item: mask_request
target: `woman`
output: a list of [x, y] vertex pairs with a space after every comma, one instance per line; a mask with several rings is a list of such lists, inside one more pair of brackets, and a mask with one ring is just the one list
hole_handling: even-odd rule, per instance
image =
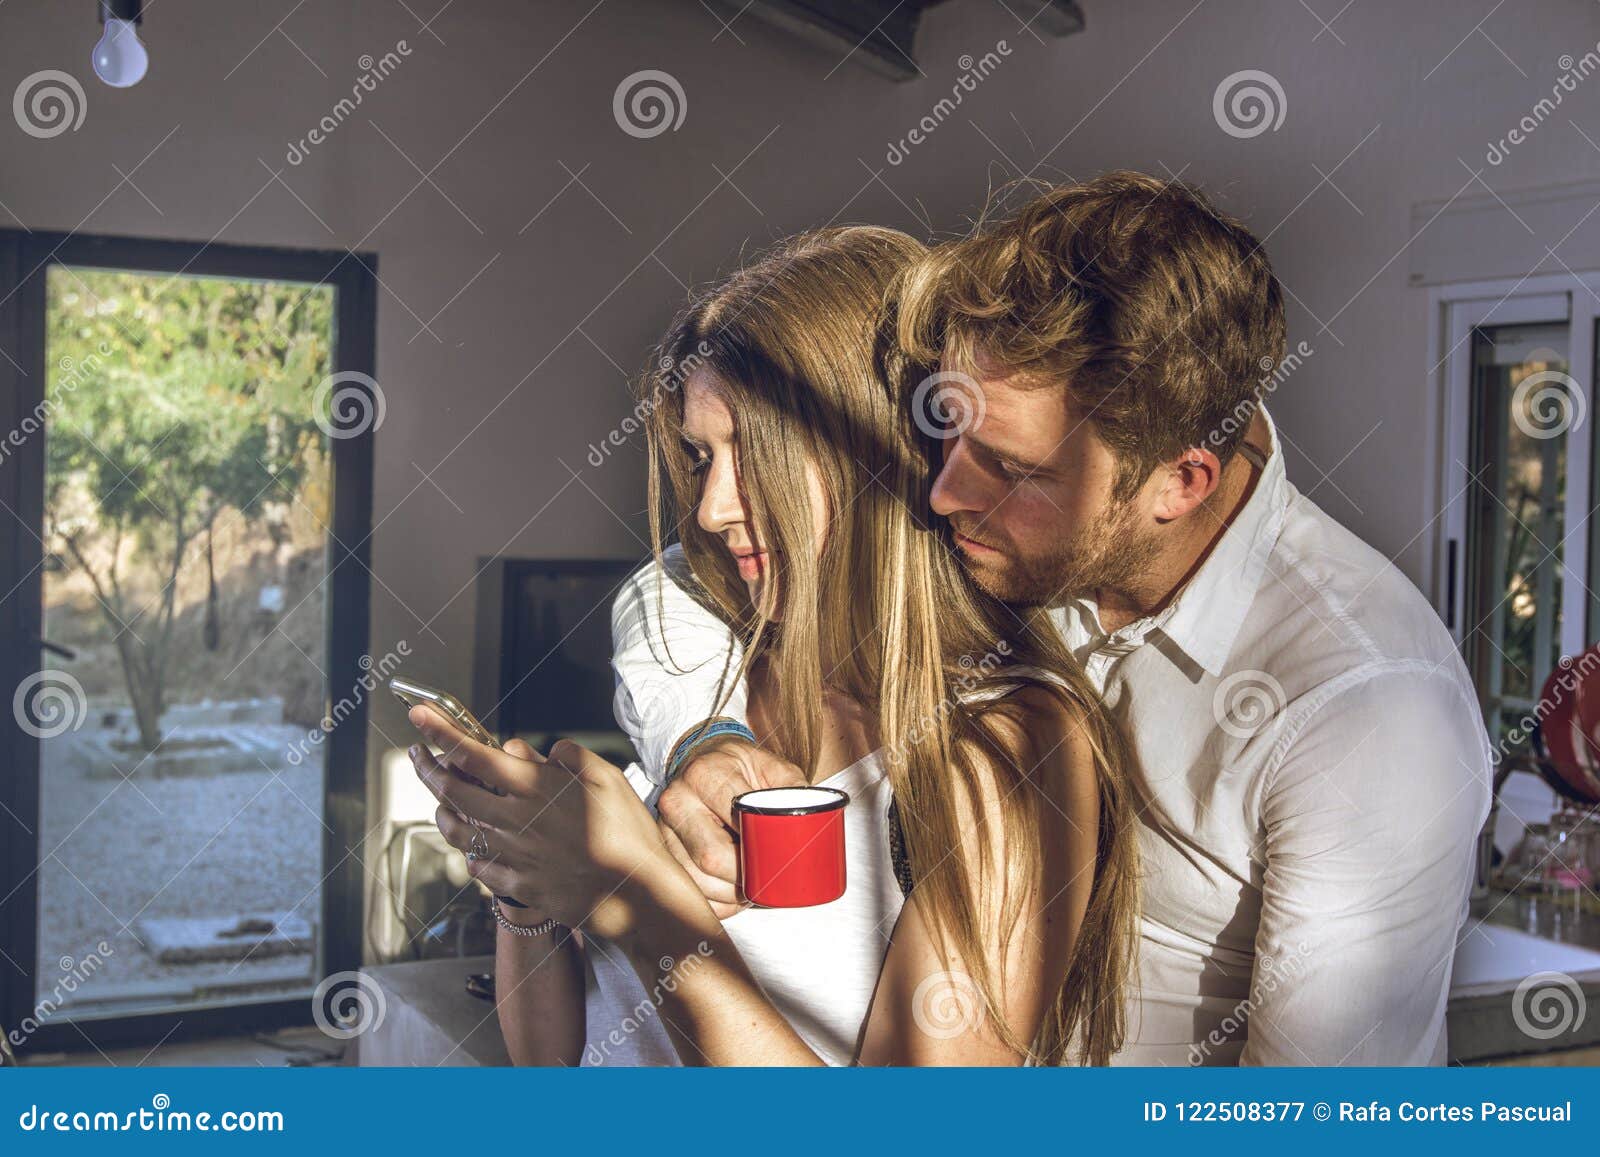
[[[1105, 1062], [1119, 1044], [1135, 917], [1134, 838], [1123, 741], [1049, 625], [1019, 618], [972, 588], [951, 552], [947, 528], [923, 514], [939, 440], [906, 404], [927, 369], [906, 363], [886, 340], [894, 280], [924, 252], [914, 240], [888, 229], [845, 228], [807, 235], [783, 245], [698, 300], [665, 338], [658, 366], [693, 367], [678, 390], [671, 376], [647, 381], [652, 531], [659, 565], [668, 524], [677, 529], [698, 596], [741, 638], [755, 731], [817, 784], [849, 776], [857, 791], [850, 873], [882, 878], [875, 866], [896, 840], [910, 895], [894, 898], [888, 939], [856, 926], [840, 950], [871, 967], [876, 982], [853, 988], [803, 983], [809, 962], [769, 951], [794, 921], [849, 914], [851, 895], [822, 909], [745, 912], [720, 922], [617, 767], [564, 740], [543, 761], [521, 743], [502, 753], [471, 743], [423, 707], [411, 718], [458, 768], [509, 793], [500, 797], [452, 775], [423, 748], [412, 748], [418, 771], [440, 797], [439, 828], [494, 893], [518, 897], [526, 908], [503, 907], [497, 974], [501, 1022], [515, 1059], [576, 1061], [584, 1042], [582, 931], [631, 966], [684, 1060], [717, 1064]], [[851, 1054], [841, 1057], [796, 1026], [832, 1014], [858, 1026]], [[781, 1010], [766, 992], [791, 993]]]

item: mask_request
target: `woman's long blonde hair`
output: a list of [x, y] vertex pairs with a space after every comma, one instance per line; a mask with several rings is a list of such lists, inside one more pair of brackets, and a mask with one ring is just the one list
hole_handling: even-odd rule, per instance
[[[916, 889], [943, 946], [955, 949], [1006, 1042], [1038, 1061], [1105, 1063], [1124, 1037], [1124, 994], [1136, 940], [1135, 824], [1124, 739], [1048, 621], [1003, 609], [964, 577], [943, 521], [927, 513], [940, 442], [912, 413], [911, 396], [930, 368], [910, 363], [893, 344], [894, 284], [927, 250], [906, 234], [882, 228], [846, 227], [809, 233], [787, 241], [695, 299], [667, 334], [641, 387], [639, 412], [647, 414], [651, 529], [658, 559], [671, 531], [679, 535], [701, 599], [730, 625], [745, 644], [742, 675], [765, 656], [776, 697], [774, 749], [804, 770], [815, 768], [825, 686], [875, 715]], [[998, 781], [1004, 830], [979, 825], [976, 862], [986, 866], [998, 846], [1009, 877], [1041, 884], [1040, 798], [1010, 754], [996, 693], [1030, 682], [1060, 697], [1091, 741], [1100, 777], [1096, 877], [1064, 983], [1034, 1041], [1016, 1041], [1007, 1020], [976, 897], [1004, 891], [952, 851], [964, 843], [958, 799], [979, 815], [980, 759]], [[734, 416], [740, 485], [757, 538], [778, 560], [779, 613], [769, 618], [756, 609], [723, 544], [696, 523], [701, 483], [684, 448], [682, 384], [701, 368], [711, 371]], [[806, 469], [809, 460], [821, 477], [831, 521], [820, 553], [815, 545]], [[1014, 934], [1022, 914], [1019, 899], [1001, 924]], [[1018, 667], [1047, 671], [1055, 680], [1017, 673]]]

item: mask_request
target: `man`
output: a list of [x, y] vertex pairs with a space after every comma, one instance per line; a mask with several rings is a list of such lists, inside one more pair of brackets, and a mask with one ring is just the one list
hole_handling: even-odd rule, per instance
[[[1388, 562], [1331, 519], [1287, 481], [1274, 426], [1258, 396], [1284, 352], [1282, 292], [1256, 239], [1190, 189], [1125, 172], [1050, 191], [987, 232], [937, 250], [909, 281], [900, 304], [899, 341], [912, 355], [937, 361], [943, 464], [930, 496], [975, 582], [1004, 601], [1052, 608], [1053, 621], [1127, 730], [1135, 749], [1142, 812], [1143, 908], [1138, 984], [1121, 1064], [1442, 1064], [1450, 968], [1490, 789], [1489, 751], [1474, 691], [1449, 636], [1425, 600]], [[724, 912], [738, 901], [729, 801], [740, 790], [793, 780], [796, 771], [738, 735], [743, 689], [716, 703], [731, 644], [723, 627], [657, 569], [646, 568], [616, 606], [619, 721], [635, 735], [669, 843]], [[711, 713], [731, 720], [702, 742], [696, 724]]]

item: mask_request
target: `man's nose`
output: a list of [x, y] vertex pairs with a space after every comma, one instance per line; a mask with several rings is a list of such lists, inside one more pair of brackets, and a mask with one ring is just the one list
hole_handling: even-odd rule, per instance
[[957, 513], [986, 513], [988, 508], [982, 476], [963, 444], [962, 438], [958, 437], [947, 444], [942, 467], [934, 482], [930, 496], [931, 509], [938, 515], [947, 517]]

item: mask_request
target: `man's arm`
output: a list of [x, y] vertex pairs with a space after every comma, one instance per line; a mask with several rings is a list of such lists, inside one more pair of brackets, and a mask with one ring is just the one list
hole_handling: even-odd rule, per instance
[[1447, 669], [1433, 673], [1422, 665], [1379, 675], [1333, 696], [1288, 741], [1287, 751], [1266, 785], [1262, 803], [1266, 868], [1243, 1065], [1421, 1065], [1443, 1062], [1444, 1018], [1457, 935], [1465, 914], [1477, 835], [1488, 813], [1490, 773], [1481, 717]]
[[714, 715], [745, 723], [749, 689], [741, 678], [732, 684], [725, 702], [720, 702], [724, 669], [731, 677], [742, 661], [741, 647], [723, 622], [686, 593], [687, 565], [676, 545], [635, 573], [624, 585], [613, 606], [613, 664], [618, 681], [614, 705], [617, 721], [633, 742], [641, 758], [642, 774], [631, 767], [625, 773], [633, 787], [657, 813], [665, 842], [721, 918], [738, 910], [737, 859], [733, 837], [732, 799], [743, 790], [805, 783], [805, 776], [791, 764], [750, 743], [724, 735], [695, 747], [668, 785], [668, 761], [679, 740]]
[[[742, 649], [725, 623], [685, 592], [689, 569], [679, 546], [668, 547], [659, 563], [652, 558], [624, 583], [612, 609], [613, 667], [618, 681], [613, 705], [617, 722], [636, 747], [645, 774], [657, 787], [665, 783], [668, 757], [681, 736], [714, 714], [744, 722], [748, 692], [744, 680], [732, 680], [742, 661]], [[725, 670], [730, 681], [726, 702], [718, 706]]]

